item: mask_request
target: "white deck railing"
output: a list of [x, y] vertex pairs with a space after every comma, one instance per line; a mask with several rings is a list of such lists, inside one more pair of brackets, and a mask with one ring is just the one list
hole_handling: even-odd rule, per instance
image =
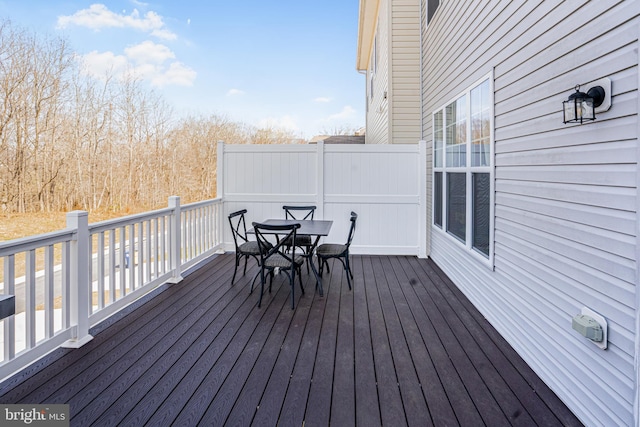
[[181, 272], [223, 248], [223, 212], [221, 198], [181, 206], [179, 197], [171, 197], [167, 208], [88, 225], [88, 212], [76, 211], [67, 214], [67, 229], [0, 243], [0, 294], [15, 295], [16, 314], [0, 321], [0, 380], [5, 378], [58, 347], [78, 347], [91, 340], [89, 329], [162, 283], [176, 283], [182, 280]]

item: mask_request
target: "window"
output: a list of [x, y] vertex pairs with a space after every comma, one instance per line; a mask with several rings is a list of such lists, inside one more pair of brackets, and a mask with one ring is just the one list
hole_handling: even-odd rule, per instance
[[427, 0], [427, 22], [430, 22], [438, 7], [440, 2], [440, 0]]
[[378, 33], [376, 32], [374, 39], [371, 56], [370, 62], [369, 81], [369, 92], [370, 98], [372, 101], [374, 94], [374, 77], [377, 71], [378, 66], [377, 62], [378, 50]]
[[433, 113], [433, 198], [433, 224], [469, 249], [489, 259], [491, 255], [491, 242], [493, 186], [493, 157], [492, 132], [493, 106], [491, 76], [487, 77]]

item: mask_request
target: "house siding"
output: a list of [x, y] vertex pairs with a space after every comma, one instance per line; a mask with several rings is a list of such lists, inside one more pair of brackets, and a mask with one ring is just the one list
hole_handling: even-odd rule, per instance
[[[494, 258], [492, 266], [470, 253], [438, 227], [431, 227], [430, 255], [551, 388], [586, 425], [634, 425], [638, 420], [633, 406], [637, 399], [637, 370], [634, 360], [637, 351], [638, 217], [638, 37], [640, 1], [444, 1], [423, 33], [423, 138], [432, 141], [432, 113], [492, 70], [494, 77], [495, 202]], [[612, 81], [612, 109], [597, 115], [597, 121], [582, 125], [563, 125], [561, 104], [579, 83], [584, 85], [606, 76]], [[609, 329], [608, 349], [603, 351], [571, 329], [571, 318], [586, 306], [607, 318]]]
[[420, 140], [421, 124], [420, 67], [420, 0], [394, 0], [392, 4], [391, 19], [392, 23], [391, 30], [392, 34], [391, 57], [391, 85], [389, 89], [390, 107], [390, 116], [391, 143], [416, 143]]
[[[378, 66], [374, 78], [374, 97], [368, 99], [369, 107], [367, 114], [367, 143], [383, 144], [388, 143], [417, 143], [420, 139], [421, 123], [420, 68], [420, 0], [381, 0], [379, 4], [378, 19]], [[369, 84], [370, 72], [370, 65], [367, 74], [367, 83]]]

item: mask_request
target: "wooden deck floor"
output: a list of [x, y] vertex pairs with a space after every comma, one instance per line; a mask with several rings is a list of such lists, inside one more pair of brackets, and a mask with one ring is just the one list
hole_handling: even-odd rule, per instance
[[355, 278], [353, 291], [349, 291], [339, 262], [324, 279], [325, 296], [319, 297], [310, 276], [304, 273], [305, 295], [296, 290], [296, 310], [291, 310], [289, 285], [277, 277], [272, 294], [266, 294], [261, 309], [257, 308], [258, 293], [249, 294], [248, 283], [256, 270], [255, 263], [232, 287], [233, 255], [221, 255], [185, 277], [181, 284], [170, 286], [131, 312], [94, 329], [95, 339], [78, 350], [61, 349], [33, 367], [0, 384], [0, 403], [70, 403], [71, 425], [128, 426], [216, 426], [220, 425], [303, 426], [422, 426], [581, 425], [575, 417], [490, 326], [432, 261], [412, 257], [354, 256], [353, 263]]

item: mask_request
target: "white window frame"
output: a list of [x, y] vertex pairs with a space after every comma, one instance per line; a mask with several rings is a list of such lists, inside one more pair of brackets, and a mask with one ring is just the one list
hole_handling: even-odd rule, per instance
[[[432, 228], [435, 232], [440, 233], [465, 248], [467, 252], [492, 269], [494, 265], [495, 199], [495, 131], [494, 122], [495, 112], [494, 89], [494, 77], [492, 71], [475, 82], [464, 91], [452, 98], [432, 112], [433, 162], [432, 181], [434, 186], [432, 194], [433, 213], [432, 218]], [[471, 131], [471, 114], [470, 95], [472, 90], [487, 80], [489, 81], [490, 129], [490, 150], [488, 166], [472, 166]], [[489, 254], [487, 255], [473, 247], [473, 173], [488, 173], [490, 185], [489, 204]], [[466, 101], [466, 160], [464, 166], [447, 166], [446, 155], [447, 126], [446, 107], [464, 96]], [[465, 240], [463, 241], [448, 231], [447, 198], [447, 173], [466, 173], [466, 185]], [[442, 173], [441, 186], [441, 226], [435, 223], [436, 194], [435, 183], [435, 174], [438, 172]], [[442, 148], [438, 154], [436, 151], [436, 115], [442, 111]], [[436, 155], [441, 155], [440, 165], [436, 166]]]

